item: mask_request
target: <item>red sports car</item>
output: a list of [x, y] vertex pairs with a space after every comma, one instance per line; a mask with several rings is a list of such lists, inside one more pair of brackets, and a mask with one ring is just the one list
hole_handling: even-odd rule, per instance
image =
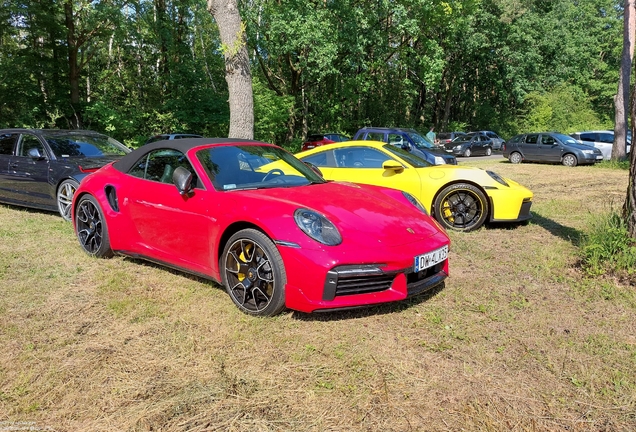
[[447, 277], [449, 238], [415, 198], [407, 193], [393, 189], [326, 181], [310, 167], [279, 147], [254, 141], [230, 139], [189, 138], [147, 144], [85, 178], [75, 193], [72, 207], [75, 230], [82, 248], [90, 255], [106, 258], [114, 253], [151, 260], [223, 283], [233, 302], [243, 311], [252, 315], [272, 316], [286, 307], [305, 312], [362, 306], [404, 299], [438, 285]]

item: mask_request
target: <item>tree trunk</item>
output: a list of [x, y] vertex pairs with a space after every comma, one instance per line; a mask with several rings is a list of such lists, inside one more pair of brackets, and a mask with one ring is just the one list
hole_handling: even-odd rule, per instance
[[80, 68], [78, 62], [78, 48], [77, 37], [75, 31], [75, 23], [73, 13], [73, 5], [71, 1], [67, 1], [64, 5], [65, 15], [65, 20], [67, 31], [68, 59], [69, 67], [70, 102], [73, 114], [70, 120], [71, 128], [76, 129], [82, 128], [83, 124], [81, 110], [79, 106], [80, 102], [79, 82], [80, 76]]
[[624, 159], [626, 154], [627, 131], [629, 108], [629, 102], [630, 80], [634, 51], [634, 43], [636, 27], [635, 21], [636, 19], [635, 0], [625, 0], [624, 17], [623, 46], [619, 76], [618, 90], [616, 96], [614, 97], [615, 109], [614, 143], [611, 156], [611, 160], [617, 160]]
[[[629, 234], [632, 238], [636, 239], [636, 189], [635, 185], [636, 181], [636, 151], [632, 148], [631, 150], [629, 179], [625, 203], [623, 206], [623, 219], [626, 221]], [[635, 136], [636, 128], [634, 127], [636, 124], [636, 91], [632, 91], [631, 96], [630, 114], [632, 127], [632, 136]]]
[[254, 139], [254, 116], [252, 84], [249, 60], [247, 48], [245, 31], [238, 8], [236, 0], [208, 0], [207, 5], [218, 26], [222, 43], [226, 68], [226, 80], [228, 84], [229, 96], [230, 119], [229, 138]]

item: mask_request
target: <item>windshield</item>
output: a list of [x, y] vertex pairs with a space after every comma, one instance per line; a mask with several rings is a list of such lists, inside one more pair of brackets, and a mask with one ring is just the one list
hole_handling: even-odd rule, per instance
[[44, 136], [52, 151], [56, 158], [85, 157], [122, 156], [130, 152], [128, 148], [116, 140], [105, 135], [97, 134], [84, 134], [71, 132], [67, 134], [45, 134]]
[[[568, 145], [575, 144], [581, 144], [577, 140], [570, 136], [562, 134], [554, 134], [553, 136], [563, 143]], [[583, 143], [587, 146], [589, 144]]]
[[197, 152], [196, 156], [204, 167], [207, 174], [217, 190], [225, 191], [230, 190], [255, 189], [302, 186], [314, 183], [322, 183], [326, 181], [308, 166], [283, 149], [275, 146], [267, 145], [248, 145], [234, 146], [228, 145], [210, 147]]
[[451, 141], [454, 142], [466, 142], [471, 141], [471, 139], [477, 134], [475, 133], [469, 133], [467, 134], [458, 136]]
[[419, 134], [413, 131], [414, 132], [409, 132], [407, 133], [415, 145], [416, 147], [421, 148], [433, 149], [437, 147], [431, 142], [431, 141]]
[[410, 165], [416, 168], [420, 168], [427, 167], [431, 166], [432, 164], [425, 160], [399, 147], [392, 145], [388, 144], [383, 146], [385, 150], [397, 156], [406, 162]]

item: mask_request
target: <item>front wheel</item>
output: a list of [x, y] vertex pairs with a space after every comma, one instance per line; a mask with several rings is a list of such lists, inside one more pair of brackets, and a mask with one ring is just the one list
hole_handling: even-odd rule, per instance
[[61, 182], [57, 190], [57, 202], [58, 210], [63, 219], [67, 221], [71, 221], [71, 212], [72, 200], [79, 183], [72, 179], [67, 179]]
[[518, 164], [521, 163], [523, 158], [522, 157], [520, 153], [516, 152], [515, 152], [511, 154], [510, 154], [509, 158], [510, 162], [514, 164]]
[[488, 201], [484, 193], [477, 187], [471, 184], [463, 183], [458, 183], [446, 187], [439, 193], [434, 202], [434, 209], [435, 217], [445, 228], [460, 231], [471, 231], [477, 229], [483, 225], [488, 215]]
[[578, 162], [576, 157], [572, 154], [567, 154], [563, 156], [562, 161], [563, 166], [574, 167], [576, 166]]
[[110, 246], [108, 230], [101, 207], [95, 198], [90, 195], [84, 195], [79, 200], [75, 214], [75, 226], [78, 239], [85, 252], [92, 256], [105, 258], [113, 256], [113, 252]]
[[470, 157], [471, 155], [471, 151], [468, 147], [464, 152], [463, 155], [466, 157]]
[[492, 154], [492, 150], [489, 146], [486, 150], [486, 154], [487, 156], [491, 156]]
[[245, 229], [236, 233], [228, 240], [220, 260], [220, 270], [223, 284], [231, 299], [240, 310], [248, 314], [258, 316], [273, 316], [281, 312], [285, 307], [285, 297], [286, 273], [281, 255], [272, 241], [263, 233], [254, 229]]

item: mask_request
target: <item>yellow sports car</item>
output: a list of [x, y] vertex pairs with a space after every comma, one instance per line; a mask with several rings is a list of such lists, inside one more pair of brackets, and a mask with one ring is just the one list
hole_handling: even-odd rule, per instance
[[470, 231], [478, 228], [487, 221], [496, 222], [519, 222], [531, 218], [530, 210], [533, 194], [529, 189], [512, 180], [504, 178], [493, 172], [473, 167], [450, 165], [433, 165], [401, 148], [381, 142], [371, 141], [350, 141], [325, 145], [296, 154], [299, 159], [318, 168], [325, 179], [383, 186], [401, 190], [409, 193], [420, 200], [424, 206], [445, 228], [462, 231]]

